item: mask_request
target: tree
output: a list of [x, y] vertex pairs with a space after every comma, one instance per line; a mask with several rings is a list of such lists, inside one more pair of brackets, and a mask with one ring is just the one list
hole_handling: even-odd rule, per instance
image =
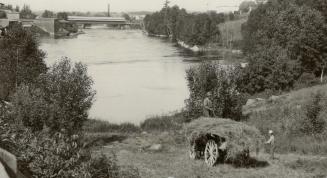
[[320, 91], [316, 92], [318, 93], [313, 94], [311, 99], [306, 106], [306, 117], [303, 124], [303, 131], [310, 134], [318, 134], [323, 132], [326, 126], [326, 122], [324, 117], [321, 117], [322, 112], [324, 104], [323, 101], [325, 99], [323, 93]]
[[91, 78], [87, 75], [87, 69], [85, 65], [78, 63], [73, 64], [69, 59], [64, 58], [50, 67], [48, 72], [40, 76], [37, 84], [32, 85], [32, 84], [21, 86], [14, 97], [14, 112], [18, 121], [23, 123], [25, 126], [30, 128], [34, 131], [41, 131], [45, 125], [52, 131], [57, 131], [65, 128], [69, 134], [72, 134], [80, 131], [84, 121], [88, 118], [88, 112], [93, 102], [95, 92], [92, 88], [93, 82]]
[[20, 12], [20, 18], [25, 19], [35, 19], [36, 16], [32, 11], [28, 5], [24, 4], [24, 5]]
[[8, 30], [7, 35], [4, 36], [0, 42], [0, 84], [1, 82], [0, 91], [0, 98], [8, 100], [9, 99], [9, 95], [13, 93], [19, 85], [24, 83], [27, 84], [36, 82], [39, 75], [46, 72], [47, 69], [44, 60], [45, 55], [43, 51], [39, 49], [39, 43], [33, 34], [18, 24], [11, 26]]
[[190, 96], [186, 101], [186, 105], [188, 117], [192, 118], [196, 118], [202, 116], [203, 108], [203, 101], [207, 92], [212, 92], [212, 97], [210, 98], [213, 103], [214, 112], [217, 117], [230, 118], [236, 120], [242, 120], [242, 105], [246, 102], [245, 98], [243, 94], [239, 93], [238, 89], [239, 71], [240, 73], [239, 67], [233, 68], [224, 68], [218, 64], [212, 63], [203, 63], [196, 67], [193, 67], [186, 71], [187, 75], [188, 87], [190, 92]]
[[54, 130], [57, 130], [61, 128], [65, 128], [71, 132], [74, 132], [80, 130], [84, 121], [88, 118], [88, 111], [91, 107], [96, 92], [92, 89], [93, 81], [87, 74], [87, 67], [81, 63], [77, 63], [73, 64], [69, 59], [63, 58], [61, 61], [53, 65], [46, 74], [42, 75], [40, 81], [42, 82], [41, 87], [45, 94], [45, 100], [49, 105], [51, 111], [51, 115], [47, 123], [50, 128]]
[[58, 14], [57, 12], [57, 17], [58, 19], [67, 20], [68, 18], [68, 13], [66, 12], [59, 12]]
[[[296, 0], [290, 1], [275, 0], [265, 4], [260, 5], [256, 10], [252, 11], [247, 22], [242, 27], [242, 31], [244, 39], [244, 45], [243, 50], [249, 59], [249, 70], [253, 69], [258, 76], [269, 76], [278, 79], [283, 72], [289, 77], [283, 82], [276, 82], [281, 85], [272, 88], [276, 89], [290, 89], [297, 78], [303, 73], [313, 73], [316, 77], [321, 76], [325, 68], [327, 49], [325, 45], [327, 42], [327, 28], [324, 16], [317, 10], [304, 4], [296, 3]], [[259, 83], [259, 80], [252, 80], [253, 84], [258, 91], [262, 91], [272, 86], [263, 82]], [[274, 49], [281, 49], [284, 55], [282, 64], [278, 62], [278, 58], [272, 59], [273, 56], [276, 57], [282, 52]], [[266, 64], [270, 65], [270, 69], [262, 70], [250, 66], [262, 66], [262, 64]], [[288, 87], [284, 86], [285, 82], [289, 83]], [[285, 67], [280, 70], [276, 67]], [[288, 73], [295, 74], [290, 77]], [[272, 57], [270, 57], [263, 54], [268, 54]], [[260, 54], [262, 58], [259, 59]], [[296, 70], [292, 72], [291, 69]], [[264, 69], [265, 67], [260, 68]]]
[[172, 41], [175, 42], [179, 40], [184, 42], [188, 45], [192, 46], [197, 45], [205, 45], [211, 42], [218, 42], [220, 33], [219, 32], [218, 24], [224, 22], [224, 14], [218, 14], [215, 12], [193, 14], [187, 13], [185, 9], [181, 9], [177, 6], [169, 7], [167, 2], [164, 7], [160, 12], [156, 12], [150, 15], [147, 15], [144, 20], [145, 28], [148, 33], [158, 35], [165, 35], [171, 37]]
[[4, 19], [8, 17], [7, 16], [5, 12], [6, 11], [0, 11], [0, 19]]
[[239, 11], [242, 13], [246, 13], [251, 12], [249, 11], [257, 7], [257, 4], [253, 1], [244, 1], [240, 4], [239, 9]]
[[127, 21], [131, 21], [132, 20], [130, 16], [126, 13], [124, 13], [123, 16]]
[[47, 10], [45, 10], [42, 15], [43, 18], [55, 18], [56, 16], [54, 12]]
[[5, 9], [12, 10], [13, 10], [13, 6], [10, 4], [6, 5], [5, 4]]
[[16, 4], [15, 10], [16, 12], [20, 12], [20, 7], [17, 5]]

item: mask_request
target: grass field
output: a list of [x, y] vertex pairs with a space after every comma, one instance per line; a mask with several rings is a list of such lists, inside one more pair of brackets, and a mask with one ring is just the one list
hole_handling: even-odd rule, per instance
[[[319, 135], [310, 135], [300, 134], [298, 128], [299, 121], [305, 117], [305, 106], [312, 98], [312, 94], [321, 91], [326, 97], [327, 85], [321, 85], [295, 91], [276, 97], [257, 102], [250, 106], [243, 107], [249, 115], [246, 124], [252, 125], [256, 127], [264, 134], [271, 128], [276, 132], [277, 159], [271, 160], [265, 151], [264, 148], [260, 150], [259, 155], [251, 154], [253, 160], [245, 167], [238, 167], [228, 164], [220, 164], [210, 169], [204, 162], [204, 160], [190, 160], [188, 154], [188, 148], [186, 136], [183, 130], [183, 120], [182, 115], [178, 114], [171, 116], [154, 117], [142, 123], [141, 127], [128, 125], [124, 125], [107, 124], [100, 122], [87, 122], [88, 127], [85, 127], [90, 144], [96, 146], [93, 150], [94, 154], [98, 154], [103, 153], [109, 156], [116, 155], [119, 163], [124, 166], [135, 166], [138, 170], [141, 176], [145, 178], [209, 178], [224, 177], [228, 178], [237, 177], [246, 178], [285, 177], [312, 177], [323, 178], [327, 177], [327, 157], [323, 156], [327, 154], [327, 140], [326, 133]], [[149, 148], [154, 145], [158, 145], [162, 146], [158, 150], [154, 151]], [[322, 112], [327, 112], [326, 106], [322, 110]]]
[[[257, 156], [254, 155], [252, 164], [245, 168], [238, 168], [228, 164], [219, 164], [212, 168], [209, 168], [204, 162], [204, 160], [191, 160], [188, 156], [188, 150], [187, 145], [183, 142], [178, 141], [178, 137], [184, 137], [181, 135], [166, 132], [161, 134], [151, 134], [134, 136], [119, 142], [115, 142], [96, 151], [111, 154], [112, 150], [116, 153], [119, 164], [126, 166], [135, 166], [140, 173], [141, 177], [148, 178], [214, 178], [221, 177], [232, 178], [236, 177], [240, 178], [271, 177], [283, 177], [287, 178], [291, 177], [325, 177], [327, 172], [324, 168], [327, 162], [327, 158], [320, 158], [313, 156], [303, 156], [291, 154], [277, 154], [277, 159], [271, 160], [267, 154], [263, 151]], [[163, 145], [162, 151], [150, 151], [145, 148], [154, 143], [159, 143]]]

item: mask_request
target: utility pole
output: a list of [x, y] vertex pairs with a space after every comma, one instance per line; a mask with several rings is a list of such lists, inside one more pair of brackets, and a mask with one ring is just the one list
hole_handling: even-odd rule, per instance
[[110, 4], [108, 4], [108, 14], [107, 14], [109, 18], [110, 16]]

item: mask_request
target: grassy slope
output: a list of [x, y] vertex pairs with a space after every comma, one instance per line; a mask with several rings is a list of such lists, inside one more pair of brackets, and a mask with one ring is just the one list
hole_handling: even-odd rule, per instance
[[[327, 139], [322, 140], [318, 140], [309, 136], [305, 137], [292, 138], [287, 135], [289, 130], [299, 118], [303, 117], [303, 107], [311, 97], [312, 93], [319, 91], [327, 91], [327, 85], [322, 85], [291, 92], [273, 100], [262, 101], [244, 109], [250, 113], [247, 123], [255, 126], [265, 133], [269, 128], [275, 130], [278, 150], [281, 154], [277, 154], [277, 160], [270, 160], [263, 149], [258, 156], [252, 155], [258, 161], [254, 161], [251, 168], [236, 168], [231, 165], [227, 165], [220, 164], [213, 168], [207, 167], [203, 160], [192, 161], [188, 157], [188, 147], [185, 136], [182, 131], [178, 128], [166, 131], [152, 131], [149, 133], [143, 133], [125, 134], [125, 137], [111, 137], [99, 145], [106, 145], [95, 150], [96, 153], [101, 152], [108, 154], [115, 153], [120, 164], [126, 166], [132, 165], [137, 167], [142, 177], [149, 178], [160, 178], [164, 177], [187, 178], [241, 177], [327, 177], [327, 171], [325, 168], [327, 164], [327, 158], [322, 156], [314, 156], [314, 154], [321, 154], [326, 152]], [[164, 147], [160, 151], [154, 152], [147, 149], [154, 144], [160, 144]], [[158, 122], [152, 121], [156, 123], [149, 122], [147, 127], [151, 127]], [[105, 139], [108, 132], [102, 133]], [[177, 118], [176, 116], [171, 116]]]
[[[326, 98], [327, 85], [320, 85], [291, 92], [278, 97], [278, 99], [261, 101], [249, 106], [243, 108], [245, 112], [250, 113], [247, 123], [256, 126], [262, 133], [266, 134], [270, 129], [275, 130], [277, 151], [281, 153], [289, 153], [289, 152], [301, 154], [324, 155], [327, 153], [327, 130], [325, 133], [318, 135], [307, 135], [302, 132], [303, 124], [307, 118], [306, 113], [306, 106], [311, 99], [313, 94], [319, 91], [323, 93]], [[324, 105], [320, 113], [320, 117], [326, 120], [327, 107]]]

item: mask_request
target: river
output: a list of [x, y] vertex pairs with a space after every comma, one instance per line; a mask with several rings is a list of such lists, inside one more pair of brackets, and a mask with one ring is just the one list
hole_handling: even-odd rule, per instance
[[149, 117], [154, 116], [161, 115], [180, 110], [184, 107], [184, 101], [189, 95], [187, 86], [185, 70], [189, 68], [195, 58], [166, 40], [162, 39], [148, 37], [140, 31], [132, 30], [128, 31], [120, 30], [113, 30], [102, 28], [95, 28], [91, 29], [86, 29], [84, 34], [72, 39], [41, 39], [41, 49], [47, 53], [46, 61], [49, 66], [64, 56], [70, 57], [73, 61], [80, 61], [87, 64], [89, 75], [91, 75], [94, 81], [94, 88], [97, 92], [95, 102], [90, 111], [90, 117], [115, 123], [120, 123], [129, 122], [137, 124]]

